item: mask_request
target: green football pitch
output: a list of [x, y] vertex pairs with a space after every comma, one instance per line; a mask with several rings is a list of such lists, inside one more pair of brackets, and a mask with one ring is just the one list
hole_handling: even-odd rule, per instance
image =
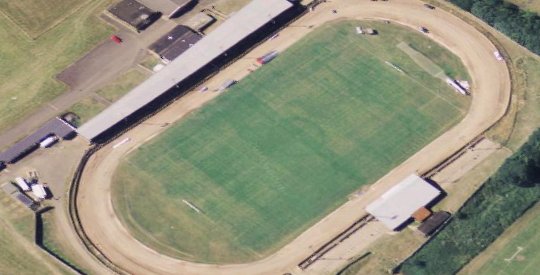
[[[113, 188], [113, 204], [122, 220], [139, 240], [163, 253], [198, 262], [241, 262], [258, 259], [278, 249], [346, 201], [348, 195], [363, 186], [374, 182], [460, 120], [466, 112], [469, 99], [458, 95], [442, 81], [429, 75], [395, 45], [404, 41], [433, 60], [449, 75], [467, 79], [466, 71], [455, 56], [416, 32], [397, 25], [361, 21], [362, 26], [370, 26], [379, 30], [379, 36], [359, 36], [354, 29], [358, 22], [344, 21], [322, 26], [294, 45], [269, 64], [253, 73], [212, 102], [178, 123], [158, 137], [130, 154], [115, 173]], [[401, 73], [384, 62], [398, 65], [406, 73]]]

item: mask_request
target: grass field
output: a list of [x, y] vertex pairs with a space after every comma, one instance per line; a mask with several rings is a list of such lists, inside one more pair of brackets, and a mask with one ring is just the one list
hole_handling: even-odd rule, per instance
[[[87, 2], [74, 14], [67, 17], [59, 24], [35, 40], [31, 40], [20, 31], [18, 27], [5, 16], [0, 13], [0, 67], [0, 131], [19, 122], [21, 118], [31, 113], [38, 107], [54, 98], [66, 90], [66, 86], [55, 80], [54, 76], [107, 36], [111, 29], [99, 19], [96, 15], [103, 10], [110, 1], [106, 0]], [[28, 13], [37, 15], [41, 13], [41, 5], [30, 5], [32, 3], [43, 3], [48, 5], [47, 11], [53, 8], [58, 12], [66, 13], [68, 11], [52, 4], [61, 1], [33, 1], [26, 0], [22, 1], [0, 1], [4, 5], [28, 5]], [[67, 3], [71, 1], [62, 1]]]
[[98, 91], [96, 93], [112, 103], [128, 92], [147, 78], [150, 74], [144, 73], [138, 69], [131, 69], [126, 72], [113, 81], [109, 83], [104, 87]]
[[[468, 98], [459, 96], [440, 80], [427, 74], [395, 46], [403, 40], [430, 58], [451, 76], [469, 79], [457, 58], [417, 32], [400, 26], [363, 22], [362, 26], [371, 26], [379, 30], [380, 36], [358, 36], [353, 30], [358, 23], [346, 21], [323, 26], [296, 44], [271, 63], [249, 76], [223, 95], [127, 157], [115, 174], [113, 188], [113, 204], [120, 217], [138, 239], [161, 252], [191, 260], [205, 262], [241, 262], [260, 258], [282, 246], [346, 200], [347, 195], [364, 185], [372, 183], [424, 146], [462, 118], [468, 106]], [[386, 59], [402, 68], [407, 74], [402, 74], [386, 64]], [[193, 211], [183, 200], [191, 203], [202, 212]]]
[[508, 2], [512, 3], [527, 11], [534, 12], [540, 14], [540, 1], [536, 0], [508, 0]]
[[530, 210], [510, 227], [489, 247], [480, 255], [481, 259], [484, 264], [479, 269], [471, 270], [464, 270], [475, 274], [486, 275], [493, 275], [497, 274], [502, 275], [511, 275], [515, 274], [526, 275], [531, 275], [538, 274], [538, 270], [540, 266], [540, 230], [540, 204]]
[[18, 0], [16, 1], [0, 1], [0, 10], [4, 15], [8, 17], [16, 24], [33, 38], [38, 36], [55, 25], [59, 23], [75, 10], [88, 0]]
[[0, 190], [0, 246], [1, 250], [0, 255], [0, 274], [69, 274], [65, 269], [42, 253], [38, 247], [34, 245], [34, 234], [35, 226], [33, 212], [18, 203], [12, 198]]
[[75, 124], [80, 125], [87, 121], [108, 107], [109, 102], [112, 103], [121, 97], [126, 93], [146, 79], [149, 76], [137, 69], [131, 69], [95, 93], [103, 98], [104, 102], [98, 100], [91, 96], [84, 99], [70, 107], [68, 111], [72, 112], [78, 115], [80, 119]]

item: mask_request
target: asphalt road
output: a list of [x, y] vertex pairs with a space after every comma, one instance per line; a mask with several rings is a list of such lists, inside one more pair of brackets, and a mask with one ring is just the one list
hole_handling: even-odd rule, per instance
[[[166, 129], [158, 124], [177, 120], [215, 97], [217, 93], [191, 93], [144, 123], [121, 136], [118, 141], [129, 137], [131, 141], [113, 150], [114, 142], [97, 153], [89, 162], [81, 183], [78, 207], [83, 225], [89, 237], [100, 245], [103, 252], [118, 265], [135, 274], [282, 274], [287, 272], [300, 273], [296, 265], [318, 247], [336, 235], [364, 213], [363, 208], [410, 173], [426, 171], [462, 147], [502, 117], [508, 105], [510, 97], [510, 77], [504, 62], [496, 61], [493, 55], [495, 48], [488, 39], [475, 29], [459, 19], [439, 9], [431, 10], [424, 8], [421, 1], [410, 0], [378, 2], [351, 0], [331, 1], [320, 6], [313, 12], [295, 22], [295, 26], [318, 26], [326, 22], [342, 18], [375, 19], [386, 19], [412, 27], [425, 26], [430, 30], [429, 37], [443, 45], [460, 57], [470, 73], [473, 85], [471, 108], [462, 121], [380, 179], [361, 197], [349, 201], [314, 225], [281, 249], [261, 260], [245, 264], [221, 265], [188, 262], [163, 255], [145, 246], [133, 237], [117, 218], [112, 206], [110, 190], [111, 177], [118, 164], [128, 153]], [[265, 42], [247, 56], [256, 56], [273, 49], [283, 50], [312, 30], [304, 27], [289, 27], [282, 31], [278, 38]], [[236, 79], [243, 77], [252, 62], [242, 59], [209, 81], [208, 86], [217, 85], [221, 80], [232, 76]], [[361, 250], [371, 242], [366, 236], [365, 242], [361, 236], [355, 249]], [[305, 273], [317, 273], [317, 271], [308, 269]], [[66, 227], [65, 234], [74, 234]], [[331, 9], [337, 9], [337, 14], [332, 13]], [[364, 234], [361, 229], [357, 234]]]

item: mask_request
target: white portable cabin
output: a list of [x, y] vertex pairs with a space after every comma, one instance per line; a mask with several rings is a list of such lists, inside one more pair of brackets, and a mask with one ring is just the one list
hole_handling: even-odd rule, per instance
[[47, 195], [47, 194], [43, 185], [44, 184], [36, 184], [32, 185], [32, 191], [35, 196], [40, 199], [45, 199]]
[[58, 137], [53, 135], [48, 137], [39, 143], [41, 148], [46, 148], [50, 147], [58, 141]]
[[459, 93], [463, 95], [469, 95], [469, 92], [460, 85], [456, 80], [448, 78], [446, 78], [446, 82], [452, 87]]
[[24, 191], [29, 191], [30, 189], [29, 185], [28, 184], [24, 178], [20, 177], [16, 177], [15, 179], [15, 183]]

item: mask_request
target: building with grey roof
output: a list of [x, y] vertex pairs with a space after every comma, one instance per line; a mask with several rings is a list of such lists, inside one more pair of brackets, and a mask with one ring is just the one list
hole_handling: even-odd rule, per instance
[[194, 0], [137, 0], [151, 9], [155, 10], [160, 12], [169, 18], [175, 18], [180, 16], [186, 12], [193, 8], [197, 5], [198, 1]]
[[190, 48], [160, 71], [149, 78], [120, 99], [111, 105], [105, 110], [84, 124], [77, 130], [80, 135], [91, 141], [116, 125], [123, 124], [127, 117], [132, 115], [146, 106], [157, 100], [171, 89], [181, 86], [181, 82], [185, 81], [216, 60], [227, 56], [235, 46], [250, 37], [254, 39], [253, 35], [258, 30], [269, 24], [274, 24], [277, 17], [291, 8], [293, 4], [286, 0], [253, 0], [227, 20], [221, 25]]
[[61, 118], [55, 117], [44, 124], [32, 134], [24, 138], [7, 149], [0, 153], [0, 162], [9, 163], [13, 163], [31, 152], [38, 147], [40, 142], [49, 136], [53, 135], [63, 139], [69, 139], [75, 132], [75, 128]]
[[138, 31], [145, 29], [157, 20], [161, 15], [160, 13], [153, 10], [138, 2], [134, 0], [123, 0], [110, 7], [107, 11], [114, 16], [120, 20], [124, 22]]
[[149, 49], [161, 58], [165, 63], [169, 63], [197, 43], [202, 37], [201, 35], [192, 30], [188, 27], [182, 25], [178, 25], [151, 45], [150, 45]]
[[365, 210], [390, 229], [395, 230], [399, 228], [408, 221], [412, 219], [413, 214], [419, 209], [428, 205], [442, 194], [440, 190], [431, 184], [415, 174], [411, 174], [382, 195], [382, 196], [367, 206]]

